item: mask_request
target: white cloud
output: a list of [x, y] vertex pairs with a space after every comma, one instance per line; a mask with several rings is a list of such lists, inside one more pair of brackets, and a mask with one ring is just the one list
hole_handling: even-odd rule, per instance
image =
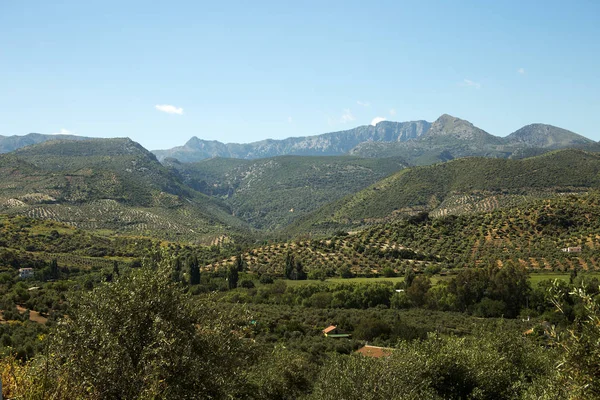
[[468, 79], [464, 79], [463, 84], [463, 86], [470, 87], [472, 87], [476, 89], [480, 89], [481, 88], [481, 84]]
[[368, 102], [357, 101], [356, 103], [361, 106], [366, 107], [370, 107], [370, 103]]
[[54, 132], [50, 134], [52, 135], [73, 135], [73, 132], [70, 131], [66, 129], [62, 128], [61, 129], [59, 132]]
[[521, 75], [524, 75], [526, 73], [524, 68], [520, 68], [516, 71]]
[[342, 116], [340, 120], [343, 123], [347, 123], [355, 120], [355, 118], [353, 114], [351, 113], [350, 109], [344, 109], [343, 112]]
[[175, 106], [171, 105], [164, 104], [162, 105], [155, 105], [155, 109], [169, 114], [175, 114], [182, 115], [183, 113], [183, 108], [179, 108]]
[[374, 126], [376, 126], [378, 123], [386, 120], [386, 118], [382, 117], [376, 117], [371, 121], [371, 125]]
[[395, 116], [397, 114], [396, 110], [392, 108], [393, 109], [390, 109], [389, 113], [391, 116]]
[[290, 116], [288, 116], [287, 121], [288, 123], [292, 123], [293, 121], [292, 117]]

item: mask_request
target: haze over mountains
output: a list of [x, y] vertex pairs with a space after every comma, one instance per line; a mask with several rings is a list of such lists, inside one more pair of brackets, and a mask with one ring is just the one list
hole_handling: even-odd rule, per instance
[[[375, 221], [427, 211], [434, 215], [457, 214], [482, 211], [515, 204], [530, 198], [552, 196], [558, 193], [576, 193], [599, 187], [600, 159], [592, 153], [600, 151], [600, 144], [573, 132], [543, 124], [528, 125], [505, 137], [494, 136], [466, 121], [444, 114], [434, 122], [389, 122], [310, 137], [269, 140], [247, 144], [225, 144], [193, 138], [186, 146], [152, 153], [130, 139], [91, 139], [74, 136], [32, 134], [21, 137], [0, 137], [0, 149], [7, 154], [0, 155], [0, 212], [55, 220], [86, 229], [209, 242], [227, 237], [271, 234], [294, 235], [356, 229]], [[485, 157], [461, 159], [467, 156]]]
[[[267, 158], [284, 155], [325, 156], [349, 154], [367, 158], [401, 157], [410, 165], [423, 165], [468, 156], [480, 156], [502, 158], [519, 158], [540, 154], [548, 150], [575, 147], [591, 151], [600, 151], [600, 145], [592, 140], [565, 129], [543, 124], [533, 124], [525, 126], [505, 137], [495, 136], [475, 126], [467, 121], [445, 114], [432, 123], [425, 121], [397, 122], [383, 121], [374, 126], [360, 126], [349, 130], [304, 137], [292, 137], [281, 140], [268, 139], [251, 143], [225, 143], [192, 137], [186, 144], [169, 149], [152, 151], [160, 161], [173, 157], [181, 162], [193, 162], [215, 157], [249, 159]], [[0, 153], [6, 153], [25, 146], [52, 140], [80, 140], [89, 138], [71, 135], [48, 135], [32, 133], [24, 136], [0, 136]]]
[[445, 114], [432, 123], [425, 121], [403, 122], [382, 121], [375, 126], [362, 126], [346, 131], [327, 133], [314, 136], [289, 138], [282, 140], [267, 140], [245, 144], [230, 143], [226, 144], [216, 141], [208, 141], [193, 137], [185, 145], [167, 150], [158, 150], [154, 151], [160, 161], [166, 158], [175, 158], [183, 162], [190, 162], [216, 157], [251, 159], [287, 155], [334, 155], [351, 154], [363, 157], [401, 157], [411, 164], [420, 165], [467, 156], [482, 156], [506, 158], [519, 157], [541, 153], [550, 149], [591, 146], [588, 150], [600, 149], [596, 142], [570, 131], [549, 125], [539, 124], [528, 125], [505, 137], [494, 136], [464, 120]]
[[60, 134], [50, 134], [31, 133], [21, 136], [17, 135], [5, 136], [0, 135], [0, 153], [5, 153], [13, 151], [23, 147], [47, 141], [58, 140], [86, 140], [91, 138], [81, 136]]

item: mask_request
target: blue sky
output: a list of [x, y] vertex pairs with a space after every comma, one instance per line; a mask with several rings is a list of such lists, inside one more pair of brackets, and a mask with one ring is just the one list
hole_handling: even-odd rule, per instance
[[490, 133], [503, 136], [527, 124], [540, 121], [566, 128], [600, 141], [600, 1], [588, 1], [314, 1], [221, 1], [215, 2], [193, 1], [18, 1], [0, 0], [0, 131], [1, 135], [68, 132], [97, 137], [130, 137], [151, 150], [184, 144], [192, 136], [229, 142], [243, 142], [317, 134], [369, 124], [376, 117], [399, 121], [424, 119], [432, 121], [445, 112], [468, 120]]

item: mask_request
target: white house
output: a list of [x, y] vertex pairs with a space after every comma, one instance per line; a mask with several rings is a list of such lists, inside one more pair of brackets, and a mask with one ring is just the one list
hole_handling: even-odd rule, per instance
[[32, 268], [20, 268], [19, 271], [19, 278], [23, 279], [30, 278], [34, 276], [34, 269]]

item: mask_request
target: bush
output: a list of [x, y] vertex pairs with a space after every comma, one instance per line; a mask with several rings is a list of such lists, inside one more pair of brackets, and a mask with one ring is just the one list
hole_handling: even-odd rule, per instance
[[238, 286], [244, 288], [248, 289], [252, 289], [255, 288], [255, 285], [253, 281], [251, 280], [245, 279], [241, 281], [240, 282]]
[[[190, 299], [170, 277], [170, 267], [160, 263], [157, 271], [146, 267], [121, 276], [116, 282], [101, 284], [89, 293], [78, 293], [80, 299], [72, 298], [73, 305], [69, 313], [69, 318], [61, 321], [51, 342], [54, 356], [51, 361], [53, 389], [67, 398], [97, 397], [112, 398], [187, 398], [190, 393], [201, 393], [207, 397], [222, 398], [232, 391], [236, 381], [234, 372], [239, 364], [238, 356], [243, 354], [240, 341], [232, 336], [228, 325], [213, 317], [208, 304], [192, 305]], [[199, 330], [195, 327], [199, 320], [206, 326]]]

